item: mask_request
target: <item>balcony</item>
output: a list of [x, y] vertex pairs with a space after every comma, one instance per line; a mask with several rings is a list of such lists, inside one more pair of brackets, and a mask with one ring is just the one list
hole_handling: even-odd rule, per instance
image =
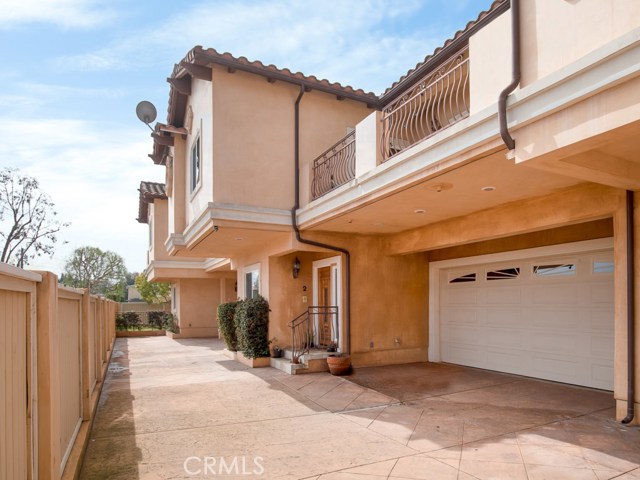
[[383, 109], [381, 144], [382, 162], [402, 151], [467, 117], [470, 109], [469, 88], [469, 62], [468, 47], [446, 60], [436, 71], [430, 72], [411, 89]]
[[344, 184], [355, 177], [355, 129], [344, 137], [313, 161], [312, 199], [315, 199]]
[[315, 200], [322, 196], [383, 163], [399, 153], [469, 116], [470, 106], [469, 49], [465, 47], [439, 65], [437, 69], [430, 72], [417, 82], [412, 83], [409, 89], [379, 111], [373, 113], [358, 124], [355, 130], [343, 138], [313, 161], [312, 170], [311, 200]]

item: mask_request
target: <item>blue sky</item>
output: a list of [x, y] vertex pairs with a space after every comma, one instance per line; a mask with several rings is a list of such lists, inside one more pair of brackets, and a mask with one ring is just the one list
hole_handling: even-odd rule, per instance
[[136, 102], [145, 99], [157, 105], [159, 122], [165, 119], [169, 87], [166, 80], [173, 68], [193, 46], [200, 45], [312, 75], [380, 93], [490, 5], [492, 0], [234, 0], [133, 2], [122, 0], [0, 0], [0, 130], [5, 153], [0, 158], [0, 167], [14, 166], [37, 178], [56, 204], [60, 219], [72, 223], [61, 235], [68, 243], [58, 246], [55, 257], [39, 259], [29, 267], [61, 272], [66, 258], [77, 246], [90, 245], [117, 252], [124, 257], [129, 271], [141, 271], [146, 266], [147, 226], [136, 223], [139, 180], [164, 181], [164, 171], [147, 157], [152, 145], [148, 129], [134, 117]]

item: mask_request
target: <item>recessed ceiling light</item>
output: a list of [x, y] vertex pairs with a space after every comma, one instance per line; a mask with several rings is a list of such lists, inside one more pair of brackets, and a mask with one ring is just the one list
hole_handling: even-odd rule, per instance
[[440, 183], [439, 183], [427, 185], [428, 189], [433, 191], [440, 192], [445, 190], [449, 190], [453, 188], [453, 186], [451, 183], [444, 182]]
[[384, 226], [384, 223], [380, 222], [376, 222], [372, 224], [374, 225], [373, 226], [379, 227]]
[[241, 241], [245, 239], [242, 237], [236, 237], [235, 240], [237, 241]]
[[426, 213], [426, 210], [424, 209], [415, 209], [414, 212], [416, 214], [422, 214]]
[[482, 189], [480, 190], [487, 192], [493, 191], [496, 190], [496, 187], [492, 186], [485, 186], [480, 188]]

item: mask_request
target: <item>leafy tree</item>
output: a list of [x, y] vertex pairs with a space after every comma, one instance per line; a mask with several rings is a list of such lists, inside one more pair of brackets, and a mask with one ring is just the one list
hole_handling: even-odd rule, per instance
[[61, 223], [56, 219], [57, 213], [54, 209], [55, 205], [47, 194], [41, 191], [37, 180], [29, 176], [20, 174], [16, 168], [5, 168], [0, 171], [0, 246], [1, 250], [0, 261], [23, 267], [32, 260], [43, 255], [53, 255], [58, 238], [58, 234], [62, 228], [69, 226], [69, 223]]
[[64, 278], [64, 285], [79, 288], [89, 288], [93, 294], [101, 294], [118, 301], [123, 301], [127, 271], [122, 256], [110, 251], [103, 251], [97, 247], [85, 246], [76, 249], [68, 259], [65, 265]]
[[138, 274], [135, 279], [135, 286], [143, 300], [150, 304], [155, 303], [161, 303], [169, 301], [171, 287], [169, 283], [159, 282], [149, 282], [145, 274]]

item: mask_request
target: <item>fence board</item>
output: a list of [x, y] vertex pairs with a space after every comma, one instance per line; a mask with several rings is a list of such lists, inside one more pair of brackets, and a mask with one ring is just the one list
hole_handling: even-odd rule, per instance
[[60, 444], [63, 469], [82, 419], [81, 380], [81, 296], [75, 299], [59, 298], [58, 303], [59, 338], [60, 392]]
[[0, 353], [0, 388], [0, 419], [4, 425], [0, 429], [0, 479], [5, 480], [27, 478], [28, 474], [28, 457], [27, 390], [27, 331], [29, 319], [28, 308], [28, 295], [23, 292], [14, 292], [0, 289]]

